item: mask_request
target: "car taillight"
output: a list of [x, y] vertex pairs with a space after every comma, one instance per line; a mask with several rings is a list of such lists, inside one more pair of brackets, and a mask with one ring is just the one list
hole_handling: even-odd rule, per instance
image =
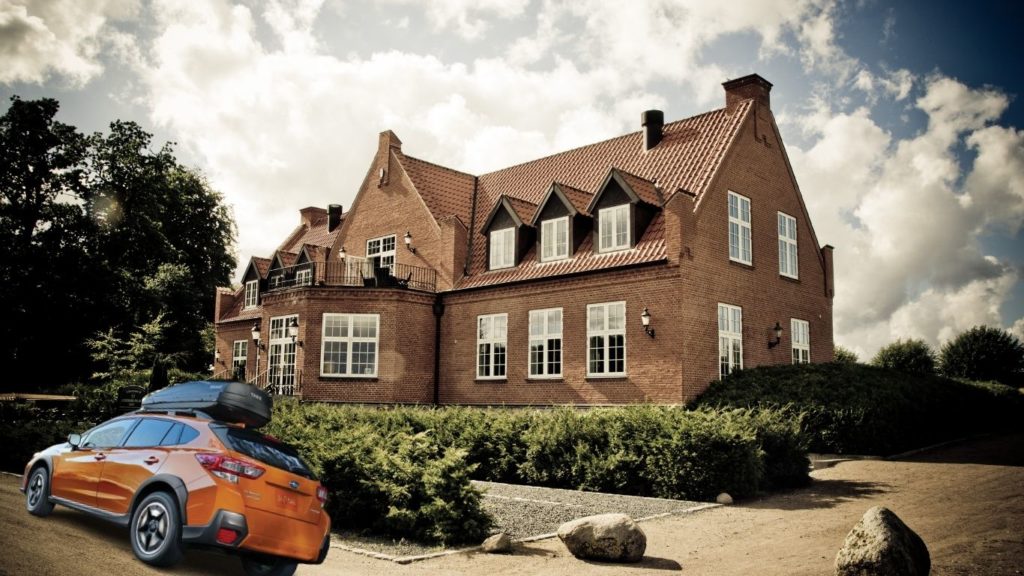
[[322, 507], [325, 505], [328, 497], [328, 493], [326, 488], [322, 485], [317, 487], [316, 495]]
[[251, 479], [255, 479], [260, 477], [265, 472], [265, 468], [259, 466], [248, 462], [237, 459], [216, 454], [202, 453], [196, 454], [196, 458], [202, 466], [218, 477], [229, 481], [233, 483], [238, 483], [238, 477], [241, 476]]

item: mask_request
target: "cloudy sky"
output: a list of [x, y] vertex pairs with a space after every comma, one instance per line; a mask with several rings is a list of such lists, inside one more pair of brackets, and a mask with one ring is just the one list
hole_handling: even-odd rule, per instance
[[238, 256], [267, 255], [296, 224], [298, 207], [352, 202], [382, 130], [394, 129], [409, 154], [476, 174], [635, 130], [643, 109], [662, 108], [671, 121], [723, 106], [722, 81], [755, 71], [774, 83], [772, 105], [820, 241], [836, 246], [835, 337], [865, 357], [895, 338], [917, 337], [937, 346], [965, 328], [984, 323], [1024, 331], [1024, 106], [1015, 39], [1024, 19], [1021, 4], [999, 1], [909, 2], [802, 0], [568, 0], [207, 0], [0, 0], [0, 111], [7, 109], [10, 96], [59, 98], [62, 120], [88, 132], [104, 130], [113, 119], [136, 120], [162, 141], [176, 141], [178, 159], [201, 170], [232, 205], [239, 227]]

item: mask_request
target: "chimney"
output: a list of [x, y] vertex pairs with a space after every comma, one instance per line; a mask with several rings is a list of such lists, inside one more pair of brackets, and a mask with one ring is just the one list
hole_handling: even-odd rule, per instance
[[327, 215], [326, 211], [322, 208], [316, 207], [308, 207], [300, 209], [300, 224], [308, 228], [313, 227]]
[[644, 139], [644, 151], [652, 149], [661, 141], [663, 133], [664, 115], [662, 111], [658, 110], [649, 110], [642, 113], [641, 123], [643, 127]]
[[342, 205], [338, 204], [330, 204], [328, 207], [328, 232], [333, 231], [341, 223], [342, 213]]
[[736, 106], [744, 100], [752, 99], [770, 109], [770, 91], [773, 85], [756, 73], [739, 78], [727, 81], [722, 84], [725, 90], [726, 98], [726, 108], [728, 113], [732, 113]]

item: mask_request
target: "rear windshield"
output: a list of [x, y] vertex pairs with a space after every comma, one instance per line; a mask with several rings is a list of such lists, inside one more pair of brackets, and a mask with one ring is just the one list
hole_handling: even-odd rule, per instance
[[210, 428], [225, 445], [232, 450], [246, 455], [268, 465], [308, 478], [313, 479], [314, 475], [296, 451], [290, 446], [251, 430], [211, 424]]

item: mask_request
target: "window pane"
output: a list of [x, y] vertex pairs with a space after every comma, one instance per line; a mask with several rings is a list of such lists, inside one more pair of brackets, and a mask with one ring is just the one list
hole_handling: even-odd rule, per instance
[[533, 336], [542, 335], [544, 332], [544, 313], [541, 311], [531, 311], [529, 317], [529, 325], [530, 335]]
[[160, 445], [161, 441], [175, 423], [167, 420], [146, 418], [141, 421], [124, 443], [124, 447], [151, 447]]
[[613, 304], [608, 306], [608, 330], [620, 330], [624, 328], [625, 324], [625, 311], [624, 304]]
[[478, 321], [478, 339], [489, 339], [491, 332], [491, 317], [480, 317]]
[[589, 340], [589, 364], [591, 373], [604, 373], [604, 338], [601, 336], [592, 336]]
[[548, 340], [548, 356], [547, 360], [548, 364], [548, 374], [561, 374], [561, 339], [559, 338]]
[[552, 310], [547, 313], [547, 334], [561, 334], [562, 330], [562, 310]]
[[603, 331], [605, 324], [604, 316], [605, 310], [603, 306], [593, 306], [588, 309], [588, 314], [589, 318], [588, 327], [589, 331]]
[[539, 375], [543, 374], [543, 344], [539, 341], [533, 341], [530, 345], [530, 375]]
[[82, 444], [82, 448], [107, 448], [117, 446], [130, 428], [138, 419], [132, 418], [109, 423], [98, 428], [86, 435]]
[[494, 376], [504, 376], [505, 374], [506, 357], [505, 344], [503, 343], [494, 343], [494, 357], [493, 368]]
[[608, 338], [609, 343], [608, 352], [608, 371], [611, 373], [619, 373], [624, 372], [625, 343], [623, 335], [610, 335]]
[[376, 342], [354, 342], [352, 345], [352, 366], [351, 373], [358, 374], [373, 375], [376, 356]]
[[507, 316], [503, 315], [498, 315], [493, 318], [493, 324], [492, 337], [495, 339], [505, 339], [507, 330]]
[[490, 344], [486, 343], [481, 343], [478, 347], [478, 376], [485, 377], [490, 375]]

